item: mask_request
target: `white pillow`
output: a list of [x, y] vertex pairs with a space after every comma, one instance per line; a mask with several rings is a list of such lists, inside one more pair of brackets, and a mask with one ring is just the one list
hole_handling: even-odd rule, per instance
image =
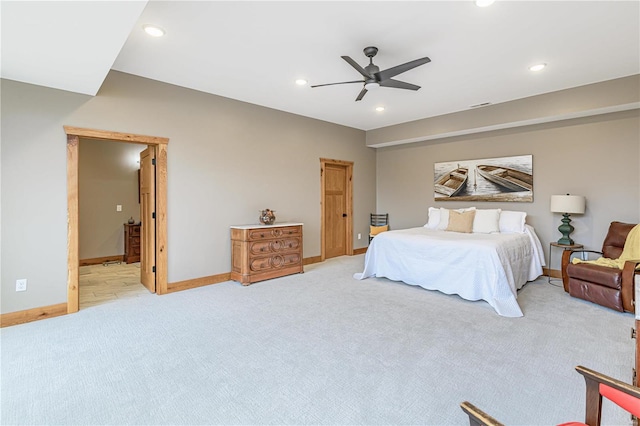
[[[449, 224], [449, 209], [441, 208], [440, 209], [440, 220], [436, 228], [438, 230], [446, 230]], [[462, 213], [466, 211], [474, 210], [477, 208], [473, 207], [469, 207], [471, 208], [455, 209], [458, 213]]]
[[473, 223], [473, 233], [500, 233], [499, 223], [500, 219], [501, 209], [478, 209], [476, 211]]
[[441, 208], [440, 209], [440, 219], [437, 227], [435, 228], [438, 230], [444, 230], [447, 228], [449, 220], [449, 209]]
[[429, 207], [428, 222], [423, 226], [430, 229], [436, 229], [440, 221], [440, 210], [439, 208]]
[[500, 216], [499, 224], [499, 228], [501, 233], [525, 233], [525, 221], [527, 213], [526, 212], [510, 211], [501, 211]]

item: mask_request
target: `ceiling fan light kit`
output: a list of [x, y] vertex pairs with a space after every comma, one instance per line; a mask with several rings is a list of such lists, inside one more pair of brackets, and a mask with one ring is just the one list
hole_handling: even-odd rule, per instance
[[424, 64], [431, 62], [430, 58], [426, 57], [418, 59], [381, 71], [373, 62], [373, 57], [378, 53], [378, 48], [370, 46], [363, 50], [364, 54], [369, 58], [369, 65], [363, 68], [358, 63], [348, 56], [340, 56], [365, 78], [360, 80], [332, 83], [310, 86], [313, 88], [332, 85], [358, 83], [363, 83], [363, 87], [361, 91], [357, 96], [356, 101], [360, 101], [369, 90], [380, 87], [385, 87], [410, 90], [416, 91], [420, 89], [420, 86], [393, 79], [397, 75], [405, 72]]

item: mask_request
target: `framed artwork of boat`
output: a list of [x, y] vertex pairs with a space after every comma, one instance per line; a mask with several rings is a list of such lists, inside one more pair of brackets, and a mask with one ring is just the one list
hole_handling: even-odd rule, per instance
[[496, 201], [533, 202], [533, 169], [532, 154], [519, 156], [485, 159], [434, 163], [434, 201]]

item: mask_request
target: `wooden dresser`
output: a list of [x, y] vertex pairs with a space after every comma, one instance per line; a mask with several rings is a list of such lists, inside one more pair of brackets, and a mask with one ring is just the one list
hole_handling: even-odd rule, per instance
[[124, 260], [127, 264], [141, 261], [140, 260], [140, 232], [141, 224], [124, 224]]
[[237, 281], [245, 285], [264, 280], [303, 272], [303, 240], [302, 223], [282, 223], [271, 225], [247, 225], [231, 227], [231, 250], [232, 258], [231, 279]]

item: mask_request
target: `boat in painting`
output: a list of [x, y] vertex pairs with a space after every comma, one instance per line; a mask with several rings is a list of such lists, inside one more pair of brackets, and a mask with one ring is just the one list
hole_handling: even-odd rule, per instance
[[466, 185], [468, 177], [468, 168], [463, 167], [459, 167], [447, 173], [446, 173], [434, 183], [434, 191], [447, 197], [451, 197], [459, 193]]
[[506, 167], [489, 165], [476, 165], [477, 173], [486, 179], [500, 186], [513, 191], [532, 191], [533, 187], [533, 175], [521, 171]]

